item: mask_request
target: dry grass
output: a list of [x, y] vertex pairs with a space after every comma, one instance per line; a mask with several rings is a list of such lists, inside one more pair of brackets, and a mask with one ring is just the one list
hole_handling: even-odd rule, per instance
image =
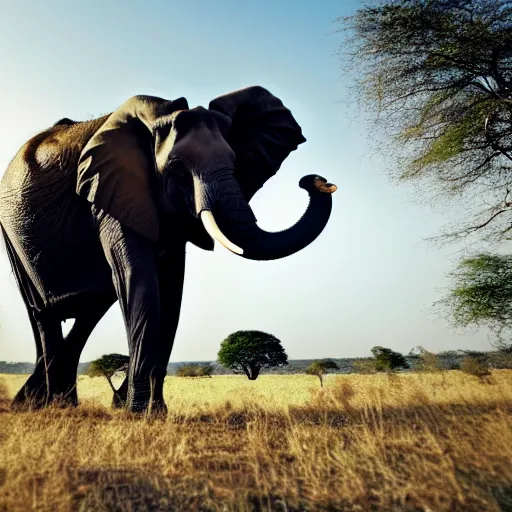
[[165, 393], [170, 412], [167, 420], [140, 420], [107, 408], [111, 398], [106, 380], [80, 377], [78, 390], [83, 404], [74, 410], [53, 410], [15, 414], [8, 412], [8, 401], [26, 377], [5, 375], [0, 390], [0, 510], [17, 511], [181, 510], [186, 511], [272, 510], [447, 511], [487, 511], [512, 510], [512, 371], [495, 371], [488, 383], [455, 371], [441, 374], [363, 375], [328, 376], [323, 393], [315, 376], [262, 376], [253, 383], [242, 377], [218, 376], [211, 379], [166, 378]]

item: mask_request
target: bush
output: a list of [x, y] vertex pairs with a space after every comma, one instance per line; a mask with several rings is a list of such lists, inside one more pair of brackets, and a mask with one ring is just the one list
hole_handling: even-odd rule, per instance
[[176, 372], [176, 376], [181, 377], [210, 377], [210, 379], [214, 369], [209, 363], [207, 364], [191, 364], [183, 365], [178, 368]]
[[491, 374], [488, 363], [484, 358], [476, 356], [466, 356], [462, 361], [461, 365], [461, 369], [463, 372], [483, 379]]
[[375, 357], [376, 366], [376, 370], [381, 372], [388, 371], [392, 371], [401, 368], [409, 368], [409, 366], [403, 355], [397, 352], [392, 351], [391, 349], [380, 346], [375, 346], [370, 350]]
[[494, 369], [512, 369], [512, 345], [508, 344], [501, 344], [496, 352], [488, 353], [488, 359], [490, 366]]
[[363, 359], [359, 359], [354, 362], [352, 366], [352, 370], [357, 373], [362, 374], [373, 374], [377, 373], [376, 362], [374, 358], [365, 358]]
[[410, 351], [409, 358], [414, 361], [413, 366], [414, 371], [427, 372], [435, 372], [443, 370], [443, 365], [441, 359], [437, 354], [428, 351], [424, 348], [421, 345]]

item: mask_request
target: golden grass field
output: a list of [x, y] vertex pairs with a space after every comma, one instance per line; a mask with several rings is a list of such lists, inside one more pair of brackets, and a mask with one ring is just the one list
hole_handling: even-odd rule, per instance
[[254, 383], [239, 375], [198, 379], [167, 377], [164, 389], [170, 412], [166, 420], [135, 419], [123, 412], [107, 408], [112, 396], [105, 379], [80, 376], [78, 386], [81, 405], [73, 410], [47, 410], [39, 412], [10, 413], [8, 400], [27, 378], [19, 375], [0, 375], [0, 511], [172, 511], [338, 510], [349, 511], [487, 511], [512, 510], [512, 371], [495, 371], [487, 383], [457, 371], [432, 374], [362, 375], [328, 376], [322, 392], [316, 377], [302, 375], [280, 376], [260, 376]]

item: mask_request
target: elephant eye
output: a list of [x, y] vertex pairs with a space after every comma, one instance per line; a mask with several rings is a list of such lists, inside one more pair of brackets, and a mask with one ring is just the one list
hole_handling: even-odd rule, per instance
[[171, 173], [173, 178], [178, 179], [185, 179], [187, 174], [187, 169], [183, 162], [179, 159], [174, 159], [169, 162], [169, 166], [168, 169], [170, 173]]

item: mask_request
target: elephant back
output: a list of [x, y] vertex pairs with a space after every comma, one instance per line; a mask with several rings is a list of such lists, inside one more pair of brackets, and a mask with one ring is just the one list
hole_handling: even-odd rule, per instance
[[80, 152], [92, 135], [104, 122], [107, 116], [95, 120], [72, 124], [58, 124], [31, 138], [18, 152], [9, 165], [0, 182], [0, 222], [25, 271], [32, 281], [45, 303], [49, 303], [68, 293], [72, 289], [89, 286], [86, 281], [94, 278], [94, 272], [87, 269], [91, 250], [97, 255], [101, 249], [95, 237], [90, 211], [90, 205], [76, 194], [77, 164]]

